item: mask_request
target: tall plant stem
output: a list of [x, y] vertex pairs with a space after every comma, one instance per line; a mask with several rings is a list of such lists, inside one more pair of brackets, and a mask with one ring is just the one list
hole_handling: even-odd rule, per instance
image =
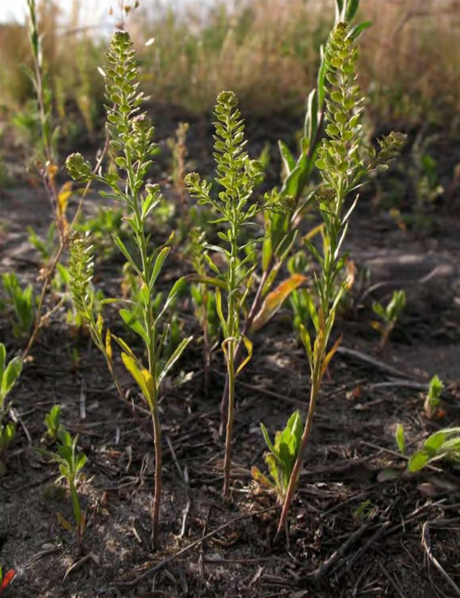
[[[261, 306], [263, 299], [263, 293], [266, 282], [270, 275], [275, 265], [275, 259], [273, 254], [268, 265], [262, 276], [252, 304], [244, 325], [242, 334], [246, 337], [249, 333], [255, 318]], [[227, 426], [227, 419], [229, 411], [229, 376], [228, 369], [220, 407], [221, 419], [220, 430], [220, 434], [222, 437]], [[242, 341], [240, 340], [236, 346], [234, 354], [234, 364], [238, 365], [238, 363]], [[236, 379], [233, 384], [235, 384]]]
[[233, 339], [229, 344], [228, 353], [227, 373], [228, 383], [228, 411], [226, 425], [225, 461], [224, 462], [224, 482], [223, 493], [224, 497], [228, 497], [230, 492], [230, 480], [231, 458], [231, 449], [233, 433], [235, 394], [235, 357], [236, 351]]
[[152, 420], [154, 436], [155, 464], [155, 483], [152, 513], [152, 543], [154, 547], [158, 539], [159, 527], [159, 521], [161, 501], [162, 483], [162, 462], [161, 429], [157, 403], [155, 402], [154, 408], [152, 412]]

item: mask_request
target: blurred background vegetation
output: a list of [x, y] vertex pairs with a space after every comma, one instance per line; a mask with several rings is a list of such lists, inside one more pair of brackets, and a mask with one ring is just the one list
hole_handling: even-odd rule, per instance
[[[333, 14], [333, 2], [328, 0], [216, 0], [205, 2], [187, 1], [141, 0], [140, 6], [129, 15], [126, 26], [134, 38], [139, 57], [143, 89], [154, 106], [166, 106], [182, 118], [198, 118], [209, 114], [219, 90], [230, 89], [237, 93], [245, 118], [261, 118], [268, 129], [273, 117], [296, 121], [300, 126], [306, 98], [314, 83], [317, 71], [319, 45], [324, 42]], [[430, 156], [427, 146], [439, 142], [431, 137], [434, 132], [458, 139], [460, 106], [460, 0], [362, 0], [361, 15], [374, 25], [363, 37], [360, 81], [369, 98], [368, 124], [371, 135], [394, 129], [412, 133], [415, 144], [414, 169], [421, 168], [429, 178], [430, 162], [422, 163], [426, 155]], [[54, 97], [55, 119], [61, 123], [60, 137], [71, 144], [83, 138], [90, 142], [101, 139], [103, 119], [103, 79], [97, 68], [103, 66], [108, 37], [103, 25], [89, 26], [82, 20], [79, 0], [64, 14], [57, 1], [42, 0], [39, 11], [40, 27], [44, 34], [44, 56]], [[11, 125], [22, 146], [33, 142], [36, 112], [31, 84], [19, 65], [30, 65], [28, 41], [24, 25], [3, 23], [0, 27], [0, 115], [4, 130]], [[438, 188], [437, 181], [431, 181], [432, 193]], [[456, 157], [449, 167], [453, 177]]]

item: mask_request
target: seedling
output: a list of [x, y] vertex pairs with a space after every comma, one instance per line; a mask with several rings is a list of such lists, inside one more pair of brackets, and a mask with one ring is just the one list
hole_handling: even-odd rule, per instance
[[374, 302], [372, 307], [374, 312], [381, 320], [380, 322], [376, 321], [372, 322], [372, 327], [378, 330], [381, 336], [380, 345], [380, 349], [383, 349], [388, 341], [390, 335], [400, 318], [401, 314], [405, 307], [406, 303], [406, 296], [404, 290], [398, 290], [393, 292], [392, 298], [386, 306], [384, 306], [378, 302]]
[[[29, 332], [33, 324], [35, 315], [35, 299], [33, 295], [33, 287], [29, 283], [25, 288], [21, 288], [16, 274], [10, 273], [6, 273], [1, 276], [4, 291], [15, 314], [15, 322], [13, 322], [13, 333], [15, 337], [20, 337]], [[4, 310], [8, 306], [3, 302]]]
[[433, 418], [438, 410], [441, 401], [440, 397], [444, 386], [441, 380], [438, 375], [435, 375], [430, 381], [428, 393], [427, 393], [424, 405], [424, 410], [425, 414], [429, 419]]
[[161, 201], [160, 186], [150, 184], [143, 187], [156, 147], [152, 140], [154, 131], [150, 118], [145, 113], [137, 114], [142, 100], [142, 93], [138, 93], [137, 73], [132, 42], [127, 32], [118, 31], [113, 35], [107, 58], [108, 67], [105, 75], [106, 97], [111, 106], [108, 110], [107, 127], [110, 138], [109, 154], [119, 171], [103, 173], [100, 168], [96, 174], [80, 154], [73, 154], [67, 158], [66, 165], [68, 172], [75, 180], [87, 183], [93, 180], [110, 187], [110, 192], [101, 192], [102, 196], [120, 202], [127, 214], [125, 219], [130, 228], [135, 248], [130, 247], [116, 235], [112, 238], [138, 278], [139, 296], [124, 303], [125, 307], [119, 311], [121, 318], [142, 340], [147, 357], [146, 366], [123, 339], [114, 336], [107, 330], [103, 341], [103, 321], [101, 316], [96, 318], [93, 310], [94, 298], [90, 284], [93, 273], [92, 249], [84, 238], [76, 237], [71, 244], [71, 266], [73, 273], [72, 293], [76, 307], [89, 326], [94, 342], [105, 355], [109, 367], [113, 373], [111, 338], [121, 346], [123, 363], [139, 387], [151, 412], [155, 453], [155, 490], [152, 513], [152, 537], [154, 543], [158, 535], [162, 480], [162, 461], [161, 428], [158, 405], [160, 386], [162, 381], [182, 354], [191, 337], [182, 340], [169, 358], [164, 359], [164, 351], [169, 330], [169, 325], [161, 325], [165, 315], [183, 285], [182, 278], [174, 284], [160, 310], [156, 309], [155, 285], [170, 249], [170, 241], [164, 246], [152, 248], [150, 236], [147, 231], [148, 217]]
[[[55, 453], [48, 451], [42, 451], [48, 456], [58, 463], [61, 476], [56, 480], [66, 479], [69, 489], [75, 524], [70, 523], [62, 514], [58, 513], [57, 516], [60, 523], [66, 530], [75, 532], [78, 545], [81, 545], [86, 526], [86, 522], [85, 517], [81, 510], [77, 488], [81, 470], [84, 466], [86, 462], [86, 454], [78, 452], [77, 448], [78, 436], [72, 437], [69, 432], [65, 430], [61, 427], [57, 432], [57, 450]], [[56, 424], [56, 412], [48, 414], [48, 421], [52, 421]]]
[[19, 356], [6, 363], [6, 347], [0, 342], [0, 460], [3, 458], [15, 435], [16, 427], [15, 422], [7, 423], [3, 423], [8, 411], [8, 406], [5, 399], [19, 378], [22, 370], [22, 361]]
[[309, 361], [311, 376], [310, 403], [301, 442], [286, 493], [276, 536], [277, 540], [285, 530], [290, 506], [295, 490], [306, 447], [311, 433], [315, 408], [324, 374], [340, 343], [340, 338], [336, 339], [332, 348], [328, 347], [338, 307], [349, 286], [347, 278], [337, 285], [341, 272], [345, 269], [347, 256], [342, 254], [341, 250], [347, 231], [349, 220], [358, 200], [358, 195], [350, 205], [346, 205], [347, 196], [361, 187], [370, 171], [380, 168], [397, 155], [403, 143], [403, 137], [393, 133], [380, 141], [380, 153], [366, 147], [363, 142], [361, 124], [364, 100], [360, 88], [356, 84], [358, 51], [356, 40], [366, 23], [352, 29], [347, 23], [357, 12], [358, 2], [345, 2], [337, 0], [337, 23], [329, 38], [325, 52], [325, 77], [329, 84], [320, 91], [326, 95], [327, 136], [323, 141], [319, 150], [316, 165], [320, 171], [323, 182], [315, 196], [323, 222], [321, 251], [307, 238], [305, 242], [319, 266], [319, 271], [315, 278], [316, 300], [309, 301], [310, 317], [314, 332], [313, 339], [306, 326], [301, 326], [300, 333]]
[[55, 441], [59, 439], [59, 434], [62, 430], [61, 421], [61, 405], [54, 405], [49, 413], [45, 417], [44, 422], [47, 428], [46, 433], [50, 440]]
[[[445, 428], [429, 436], [420, 450], [418, 450], [411, 455], [408, 462], [408, 471], [412, 473], [421, 470], [431, 463], [438, 461], [444, 460], [449, 462], [460, 463], [460, 427]], [[404, 431], [401, 425], [399, 425], [397, 443], [402, 453], [404, 453], [400, 448], [405, 447]]]
[[263, 423], [261, 426], [262, 432], [269, 451], [265, 456], [265, 461], [267, 465], [271, 480], [262, 474], [258, 468], [254, 466], [251, 471], [253, 478], [258, 482], [276, 491], [279, 502], [282, 504], [285, 498], [293, 468], [300, 448], [303, 426], [300, 412], [296, 411], [290, 418], [284, 430], [277, 432], [273, 444]]

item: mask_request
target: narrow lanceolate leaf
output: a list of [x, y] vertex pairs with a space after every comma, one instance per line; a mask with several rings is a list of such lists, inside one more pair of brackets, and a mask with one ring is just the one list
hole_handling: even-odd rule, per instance
[[182, 341], [176, 349], [163, 368], [161, 372], [158, 377], [158, 385], [160, 385], [162, 381], [181, 356], [183, 352], [187, 346], [191, 341], [193, 337], [189, 336], [188, 338], [182, 340]]
[[239, 374], [249, 362], [251, 360], [253, 352], [253, 345], [249, 338], [245, 337], [247, 336], [241, 336], [242, 339], [247, 352], [247, 355], [238, 368], [236, 373]]
[[66, 213], [69, 200], [72, 194], [72, 182], [66, 182], [60, 189], [57, 196], [57, 211], [58, 219], [67, 225], [66, 217]]
[[122, 353], [122, 359], [125, 366], [128, 371], [137, 383], [151, 410], [153, 410], [156, 398], [155, 386], [153, 378], [150, 372], [146, 368], [140, 369], [135, 360], [126, 353]]
[[258, 314], [257, 314], [251, 327], [251, 332], [255, 332], [261, 328], [274, 316], [291, 293], [296, 289], [306, 280], [305, 276], [299, 274], [295, 274], [288, 279], [284, 281], [273, 291], [266, 297]]
[[416, 472], [422, 469], [428, 464], [429, 460], [429, 456], [427, 452], [423, 451], [418, 451], [411, 456], [409, 461], [408, 466], [410, 472]]
[[22, 370], [22, 359], [18, 356], [9, 362], [3, 373], [1, 383], [0, 396], [5, 397], [10, 391], [16, 382], [19, 377]]
[[336, 352], [342, 340], [342, 336], [340, 336], [336, 341], [333, 346], [327, 354], [324, 360], [323, 365], [321, 369], [321, 375], [325, 375], [324, 374], [332, 358]]
[[399, 423], [396, 428], [395, 434], [395, 438], [398, 448], [402, 455], [404, 455], [406, 451], [406, 446], [404, 430], [403, 426]]

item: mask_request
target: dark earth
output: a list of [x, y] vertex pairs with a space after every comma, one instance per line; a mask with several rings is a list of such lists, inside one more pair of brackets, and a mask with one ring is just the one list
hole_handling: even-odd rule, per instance
[[[4, 571], [15, 569], [18, 575], [4, 593], [5, 598], [146, 598], [150, 597], [289, 598], [450, 598], [460, 595], [460, 473], [451, 465], [440, 464], [410, 475], [393, 439], [397, 422], [405, 427], [409, 453], [437, 428], [458, 425], [460, 413], [460, 191], [451, 186], [430, 214], [430, 234], [396, 224], [374, 200], [376, 185], [370, 185], [351, 223], [347, 247], [357, 268], [356, 284], [336, 326], [344, 338], [323, 385], [312, 436], [290, 518], [289, 540], [272, 545], [279, 512], [274, 497], [251, 480], [251, 465], [264, 469], [261, 421], [273, 433], [282, 428], [295, 408], [306, 414], [309, 389], [308, 361], [292, 327], [288, 304], [254, 338], [254, 357], [238, 381], [231, 501], [221, 499], [223, 447], [219, 434], [219, 404], [226, 373], [220, 348], [213, 353], [209, 394], [205, 393], [199, 328], [187, 299], [183, 297], [183, 327], [196, 337], [165, 386], [161, 402], [164, 451], [164, 483], [160, 547], [153, 552], [150, 543], [153, 454], [150, 419], [128, 375], [117, 360], [117, 370], [133, 407], [121, 402], [102, 358], [84, 331], [69, 328], [58, 311], [41, 331], [19, 382], [10, 396], [20, 423], [0, 484], [0, 562]], [[28, 225], [44, 236], [51, 218], [48, 199], [40, 187], [18, 178], [1, 193], [1, 272], [12, 271], [35, 286], [41, 259], [28, 242]], [[64, 426], [79, 437], [79, 446], [88, 459], [79, 491], [88, 524], [82, 547], [78, 549], [72, 534], [61, 527], [55, 513], [73, 519], [68, 493], [55, 486], [57, 467], [35, 449], [43, 445], [44, 415], [57, 403], [62, 404]], [[388, 301], [394, 288], [407, 292], [407, 306], [383, 353], [378, 351], [379, 336], [372, 326], [372, 300]], [[189, 135], [190, 168], [210, 171], [210, 125], [196, 120]], [[267, 141], [291, 135], [296, 128], [279, 117], [275, 123], [255, 124], [249, 133], [256, 140], [250, 151], [257, 155]], [[96, 266], [96, 284], [109, 295], [118, 292], [121, 274], [117, 252]], [[434, 373], [444, 380], [442, 419], [428, 420], [423, 413], [424, 394]], [[24, 339], [13, 339], [9, 314], [0, 316], [0, 337], [12, 354], [24, 348]], [[184, 257], [177, 247], [163, 275], [165, 286], [183, 271]], [[159, 114], [157, 135], [162, 148], [174, 129], [174, 117]], [[167, 157], [162, 157], [153, 174], [171, 196]], [[85, 204], [85, 214], [95, 213], [103, 201], [94, 191]], [[397, 164], [390, 173], [384, 189], [401, 175]], [[269, 182], [277, 179], [278, 163], [269, 165]], [[108, 311], [108, 323], [117, 322], [115, 310]], [[94, 156], [95, 147], [82, 146], [88, 156]], [[401, 197], [403, 211], [411, 198]]]

